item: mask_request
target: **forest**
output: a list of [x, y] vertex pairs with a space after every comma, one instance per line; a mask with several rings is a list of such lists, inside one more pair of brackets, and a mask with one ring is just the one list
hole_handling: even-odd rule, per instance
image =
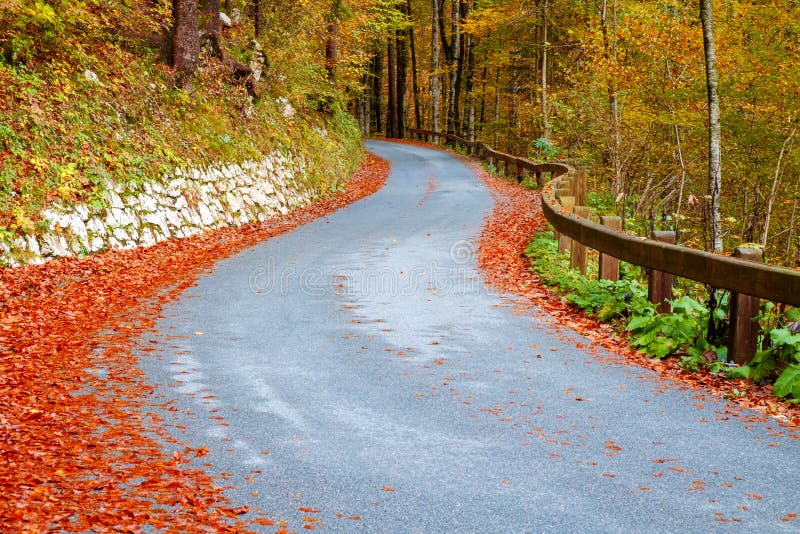
[[[598, 0], [587, 1], [519, 0], [460, 1], [432, 0], [396, 6], [408, 21], [380, 43], [361, 83], [364, 90], [354, 107], [364, 133], [386, 131], [388, 136], [402, 136], [407, 126], [445, 131], [535, 160], [564, 159], [585, 170], [592, 181], [594, 207], [623, 216], [628, 231], [674, 230], [679, 243], [711, 251], [751, 243], [765, 247], [769, 262], [798, 265], [798, 199], [800, 184], [797, 149], [799, 11], [797, 2], [759, 2], [743, 1], [701, 2]], [[714, 53], [720, 146], [713, 166], [709, 149], [710, 119], [702, 6], [708, 11]], [[708, 169], [718, 168], [716, 189]], [[393, 123], [395, 105], [399, 124]]]
[[[592, 206], [601, 212], [622, 215], [626, 229], [643, 235], [653, 230], [674, 230], [679, 244], [720, 252], [746, 242], [764, 247], [769, 263], [796, 266], [800, 260], [799, 232], [800, 164], [796, 140], [799, 90], [800, 8], [797, 2], [731, 0], [688, 2], [672, 0], [298, 0], [187, 0], [134, 2], [6, 0], [0, 16], [6, 102], [19, 100], [25, 89], [20, 72], [37, 70], [62, 96], [70, 75], [80, 77], [85, 64], [96, 70], [118, 70], [112, 77], [118, 81], [141, 56], [157, 64], [150, 74], [162, 82], [158, 97], [171, 105], [193, 106], [209, 83], [228, 84], [237, 92], [235, 107], [257, 106], [263, 95], [283, 96], [299, 108], [331, 115], [349, 111], [357, 120], [363, 136], [406, 137], [410, 127], [453, 133], [513, 154], [537, 160], [567, 160], [590, 176]], [[26, 121], [13, 115], [0, 126], [0, 147], [11, 157], [30, 152], [21, 138]], [[157, 136], [170, 146], [165, 159], [191, 158], [168, 130]], [[158, 115], [143, 111], [125, 116], [159, 131]], [[2, 181], [5, 192], [19, 190], [19, 177], [4, 169]], [[78, 194], [88, 186], [79, 181], [86, 166], [78, 162], [73, 170]], [[234, 142], [211, 147], [210, 155], [222, 156], [238, 142]], [[122, 93], [135, 93], [137, 80], [121, 80]], [[18, 205], [5, 201], [6, 213]]]

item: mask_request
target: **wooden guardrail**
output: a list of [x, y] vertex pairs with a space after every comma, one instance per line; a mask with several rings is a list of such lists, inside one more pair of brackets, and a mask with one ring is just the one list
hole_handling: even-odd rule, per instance
[[535, 177], [537, 183], [540, 187], [544, 185], [546, 176], [556, 177], [567, 173], [572, 169], [568, 164], [559, 162], [541, 163], [535, 163], [527, 159], [518, 157], [497, 151], [478, 141], [473, 142], [452, 134], [421, 129], [408, 129], [409, 134], [427, 142], [437, 139], [444, 139], [449, 146], [459, 146], [470, 155], [476, 156], [500, 169], [504, 170], [506, 175], [515, 177], [520, 183], [527, 173]]
[[758, 328], [754, 319], [758, 315], [760, 300], [765, 299], [794, 306], [800, 306], [800, 272], [791, 269], [763, 264], [763, 253], [760, 249], [737, 248], [733, 258], [673, 244], [675, 235], [671, 232], [656, 232], [652, 239], [630, 235], [594, 222], [578, 214], [577, 209], [564, 208], [569, 198], [558, 194], [563, 178], [554, 178], [544, 188], [542, 194], [542, 208], [545, 216], [557, 232], [601, 253], [601, 258], [605, 255], [651, 269], [648, 286], [650, 299], [662, 312], [665, 308], [664, 301], [672, 298], [672, 276], [678, 276], [705, 283], [713, 287], [731, 291], [729, 302], [730, 329], [728, 347], [728, 357], [737, 363], [746, 364], [757, 351]]
[[[585, 177], [576, 174], [570, 166], [562, 162], [540, 164], [496, 151], [479, 142], [470, 142], [455, 135], [412, 129], [409, 133], [425, 140], [440, 138], [496, 165], [505, 163], [507, 175], [514, 173], [520, 182], [525, 171], [533, 173], [542, 187], [542, 209], [546, 218], [556, 231], [560, 248], [572, 250], [571, 265], [585, 271], [585, 246], [600, 252], [600, 273], [602, 278], [617, 279], [619, 260], [650, 269], [649, 290], [650, 300], [664, 310], [664, 300], [672, 298], [672, 276], [679, 276], [730, 291], [729, 310], [730, 321], [729, 358], [739, 363], [747, 363], [756, 352], [758, 330], [754, 318], [758, 314], [760, 298], [800, 307], [800, 271], [763, 264], [763, 253], [759, 250], [740, 248], [730, 257], [675, 245], [672, 232], [656, 232], [652, 239], [630, 235], [620, 231], [618, 217], [602, 217], [603, 225], [590, 221], [591, 210], [585, 206]], [[548, 173], [552, 176], [548, 183], [542, 184], [542, 177]]]

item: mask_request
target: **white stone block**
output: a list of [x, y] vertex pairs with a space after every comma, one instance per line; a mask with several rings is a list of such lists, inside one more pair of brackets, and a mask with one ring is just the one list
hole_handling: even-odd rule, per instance
[[108, 233], [105, 225], [101, 219], [95, 217], [88, 220], [86, 226], [87, 230], [93, 235], [98, 236], [104, 236]]
[[26, 236], [26, 249], [30, 252], [36, 256], [41, 256], [41, 249], [37, 240], [34, 236], [30, 234]]

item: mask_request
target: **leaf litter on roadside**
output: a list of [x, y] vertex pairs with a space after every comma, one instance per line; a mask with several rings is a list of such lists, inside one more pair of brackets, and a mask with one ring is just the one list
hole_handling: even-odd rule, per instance
[[[210, 231], [200, 236], [163, 242], [148, 248], [107, 252], [84, 259], [61, 259], [39, 266], [0, 269], [0, 409], [0, 485], [4, 498], [0, 500], [0, 530], [7, 532], [32, 531], [140, 531], [144, 525], [167, 531], [194, 531], [203, 528], [219, 532], [241, 532], [251, 525], [273, 525], [272, 520], [262, 516], [244, 522], [239, 516], [251, 510], [234, 506], [224, 498], [220, 481], [186, 464], [209, 453], [205, 447], [190, 447], [176, 442], [142, 414], [154, 412], [153, 387], [147, 384], [133, 349], [136, 339], [154, 325], [165, 303], [175, 298], [218, 260], [331, 212], [380, 189], [388, 175], [389, 163], [371, 155], [351, 180], [345, 192], [265, 223]], [[175, 448], [169, 453], [157, 436]]]

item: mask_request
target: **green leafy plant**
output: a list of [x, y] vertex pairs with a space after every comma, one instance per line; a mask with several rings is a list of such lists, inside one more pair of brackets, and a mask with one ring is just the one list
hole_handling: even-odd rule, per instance
[[[774, 384], [774, 393], [779, 396], [800, 399], [800, 332], [800, 308], [790, 308], [781, 318], [785, 326], [776, 327], [771, 329], [762, 343], [768, 345], [765, 349], [758, 352], [747, 365], [731, 369], [728, 375], [734, 378], [746, 378], [757, 382], [769, 379], [776, 373], [780, 373]], [[770, 314], [773, 308], [768, 306], [761, 314]]]
[[709, 317], [709, 312], [701, 303], [688, 296], [685, 296], [670, 302], [671, 313], [659, 314], [650, 310], [646, 313], [633, 317], [628, 323], [627, 328], [633, 334], [632, 345], [641, 349], [648, 354], [658, 358], [662, 358], [682, 352], [691, 355], [700, 356], [711, 348], [704, 339]]
[[615, 281], [592, 279], [582, 275], [576, 270], [569, 268], [567, 257], [558, 251], [558, 244], [553, 238], [552, 233], [542, 233], [533, 239], [525, 252], [532, 261], [534, 269], [542, 281], [551, 286], [556, 286], [565, 293], [565, 299], [587, 313], [605, 321], [622, 316], [628, 316], [652, 308], [647, 299], [647, 290], [635, 280], [622, 279]]
[[543, 138], [538, 138], [532, 142], [532, 147], [534, 150], [532, 155], [537, 159], [548, 161], [553, 160], [558, 158], [559, 152], [558, 148], [552, 144], [550, 140], [542, 137]]

